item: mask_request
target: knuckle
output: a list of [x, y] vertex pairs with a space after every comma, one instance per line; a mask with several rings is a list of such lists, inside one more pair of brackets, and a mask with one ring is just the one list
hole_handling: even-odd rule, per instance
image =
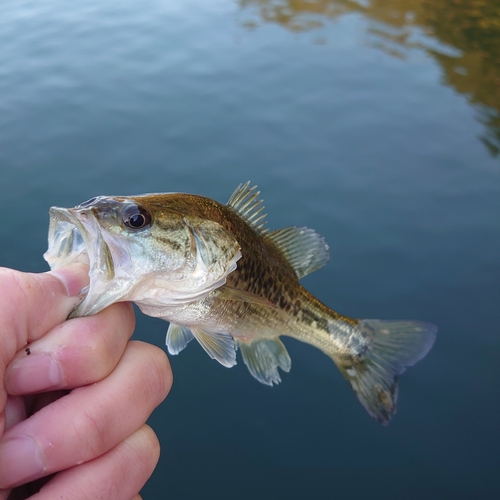
[[2, 286], [12, 284], [19, 284], [22, 278], [22, 273], [18, 271], [8, 268], [0, 267], [0, 283]]
[[5, 268], [0, 268], [0, 289], [5, 292], [5, 300], [0, 300], [0, 319], [3, 329], [8, 329], [13, 333], [12, 338], [20, 338], [20, 344], [29, 340], [29, 333], [27, 324], [24, 315], [19, 313], [27, 308], [26, 306], [29, 302], [28, 290], [34, 285], [27, 283], [26, 275], [18, 271]]
[[32, 288], [26, 281], [26, 275], [18, 271], [6, 268], [0, 268], [0, 287], [8, 292], [9, 304], [13, 305], [17, 308], [23, 300], [27, 301], [27, 296], [26, 289]]
[[148, 351], [146, 377], [146, 388], [149, 397], [157, 405], [161, 403], [167, 396], [172, 386], [173, 380], [172, 373], [168, 359], [164, 351], [157, 347], [148, 344], [147, 347]]
[[156, 465], [160, 455], [160, 443], [158, 437], [151, 427], [144, 423], [143, 425], [136, 433], [136, 443], [135, 450], [138, 456], [138, 462], [142, 463], [146, 468], [148, 472], [152, 472], [152, 471]]
[[107, 432], [102, 427], [99, 422], [100, 420], [98, 416], [94, 415], [95, 407], [91, 407], [82, 411], [75, 415], [72, 421], [72, 428], [78, 443], [78, 451], [81, 461], [85, 461], [98, 456], [106, 449], [107, 439]]
[[[160, 456], [160, 444], [159, 439], [153, 430], [149, 426], [145, 425], [145, 428], [141, 429], [147, 433], [147, 440], [146, 442], [147, 446], [144, 450], [147, 454], [147, 458], [149, 458], [149, 464], [148, 462], [147, 472], [150, 473], [154, 470], [159, 460]], [[146, 460], [143, 461], [146, 462]]]
[[103, 332], [108, 332], [109, 344], [111, 348], [115, 347], [113, 342], [122, 342], [124, 338], [128, 339], [132, 336], [135, 326], [135, 317], [131, 303], [116, 303], [94, 316], [95, 320], [93, 327], [101, 336]]

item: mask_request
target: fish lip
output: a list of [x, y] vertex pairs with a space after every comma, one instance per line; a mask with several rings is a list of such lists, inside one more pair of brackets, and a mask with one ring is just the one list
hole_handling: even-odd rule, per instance
[[[82, 291], [81, 295], [84, 301], [98, 285], [98, 283], [108, 283], [114, 278], [114, 264], [111, 252], [107, 244], [102, 237], [98, 223], [89, 210], [78, 207], [68, 209], [59, 207], [51, 207], [49, 211], [50, 219], [48, 241], [48, 249], [43, 256], [53, 270], [74, 263], [83, 263], [89, 265], [90, 284]], [[82, 309], [83, 302], [78, 307]]]
[[90, 265], [89, 245], [90, 241], [90, 236], [87, 230], [77, 217], [74, 209], [69, 209], [58, 207], [51, 207], [49, 211], [50, 219], [48, 241], [48, 250], [45, 252], [44, 257], [51, 267], [51, 269], [58, 268], [74, 262], [81, 262]]

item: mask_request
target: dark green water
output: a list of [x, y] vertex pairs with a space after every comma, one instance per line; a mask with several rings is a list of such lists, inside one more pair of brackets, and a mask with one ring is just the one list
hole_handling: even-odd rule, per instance
[[[324, 235], [331, 246], [331, 263], [303, 281], [314, 294], [340, 312], [354, 317], [423, 319], [439, 325], [438, 341], [428, 357], [402, 376], [398, 415], [387, 429], [370, 420], [328, 358], [311, 347], [285, 339], [293, 361], [292, 370], [275, 389], [257, 384], [241, 363], [229, 371], [208, 358], [195, 342], [172, 361], [175, 382], [171, 394], [149, 420], [162, 442], [162, 460], [143, 492], [144, 499], [233, 498], [243, 499], [362, 498], [405, 499], [436, 498], [499, 498], [500, 388], [500, 9], [498, 2], [422, 1], [330, 1], [276, 2], [261, 0], [117, 1], [3, 0], [0, 5], [0, 167], [3, 208], [0, 229], [0, 265], [33, 271], [47, 270], [44, 260], [49, 205], [72, 206], [97, 194], [132, 194], [161, 191], [193, 192], [225, 201], [238, 183], [251, 179], [263, 191], [270, 228], [306, 224]], [[163, 346], [167, 323], [140, 316], [135, 337]]]

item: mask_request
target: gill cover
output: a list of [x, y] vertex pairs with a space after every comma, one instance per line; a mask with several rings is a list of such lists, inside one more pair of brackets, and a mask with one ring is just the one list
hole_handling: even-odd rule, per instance
[[[189, 242], [188, 257], [182, 273], [177, 272], [174, 276], [159, 269], [150, 277], [142, 294], [133, 299], [144, 313], [156, 317], [161, 317], [168, 320], [169, 312], [172, 308], [183, 306], [199, 301], [205, 298], [213, 291], [225, 284], [227, 276], [237, 268], [237, 262], [241, 257], [240, 246], [234, 237], [219, 224], [209, 220], [193, 217], [185, 217], [181, 220], [189, 234]], [[161, 238], [166, 237], [161, 231], [153, 226], [152, 238], [156, 241], [157, 248], [161, 248]]]

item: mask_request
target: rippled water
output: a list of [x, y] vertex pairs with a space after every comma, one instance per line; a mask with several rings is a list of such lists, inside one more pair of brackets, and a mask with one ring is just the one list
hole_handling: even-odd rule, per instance
[[[49, 205], [71, 206], [98, 194], [133, 194], [155, 191], [191, 191], [225, 201], [237, 184], [250, 178], [263, 191], [270, 228], [306, 224], [323, 234], [331, 246], [331, 263], [303, 281], [316, 296], [342, 313], [357, 317], [424, 319], [440, 325], [438, 341], [430, 355], [402, 377], [399, 412], [388, 428], [381, 428], [367, 417], [329, 359], [311, 347], [285, 339], [294, 364], [279, 387], [267, 388], [254, 381], [241, 363], [229, 371], [210, 359], [194, 343], [172, 361], [175, 381], [172, 393], [150, 419], [163, 444], [160, 464], [143, 492], [144, 498], [364, 498], [497, 498], [500, 492], [498, 361], [500, 350], [498, 318], [500, 291], [500, 13], [496, 2], [439, 0], [375, 1], [303, 1], [229, 0], [72, 2], [4, 0], [0, 6], [0, 161], [3, 210], [0, 237], [0, 264], [26, 270], [43, 271]], [[136, 337], [163, 345], [167, 323], [140, 316]]]

